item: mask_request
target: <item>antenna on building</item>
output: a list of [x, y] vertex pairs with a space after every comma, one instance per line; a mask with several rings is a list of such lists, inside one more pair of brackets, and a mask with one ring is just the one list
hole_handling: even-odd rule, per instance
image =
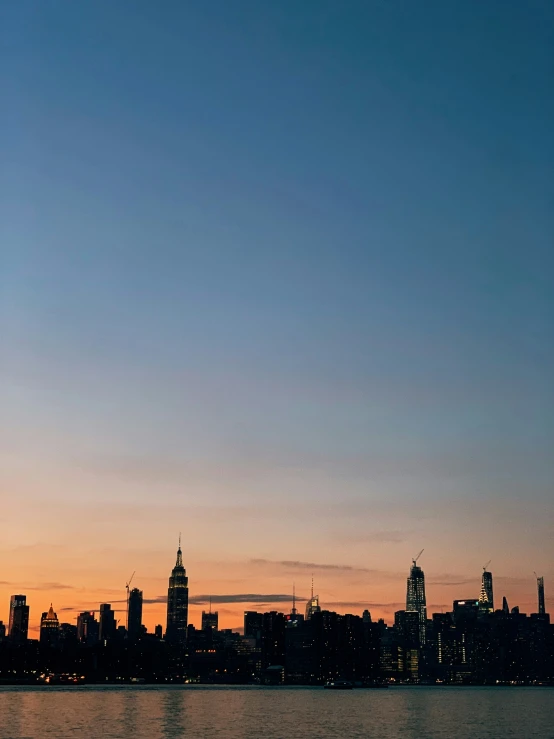
[[311, 598], [313, 601], [314, 593], [314, 581], [313, 574], [312, 572], [311, 585]]
[[178, 539], [179, 543], [178, 547], [180, 550], [181, 546], [181, 532], [179, 532], [179, 541]]

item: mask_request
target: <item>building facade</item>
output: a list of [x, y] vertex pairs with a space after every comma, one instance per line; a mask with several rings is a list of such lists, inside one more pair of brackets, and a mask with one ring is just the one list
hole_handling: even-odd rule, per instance
[[129, 592], [128, 609], [128, 637], [132, 639], [138, 638], [142, 633], [142, 619], [143, 597], [143, 593], [139, 588], [134, 588]]
[[40, 626], [40, 643], [46, 645], [54, 647], [58, 645], [60, 636], [59, 621], [57, 615], [53, 610], [52, 603], [48, 612], [43, 612], [42, 614]]
[[493, 582], [492, 573], [484, 569], [482, 576], [481, 590], [479, 598], [479, 610], [482, 612], [490, 613], [494, 611]]
[[115, 638], [116, 634], [117, 625], [115, 617], [115, 612], [111, 608], [111, 604], [100, 604], [99, 615], [99, 635], [100, 641], [106, 642]]
[[26, 596], [19, 594], [17, 595], [12, 595], [10, 601], [10, 610], [8, 630], [8, 635], [11, 643], [16, 644], [21, 644], [26, 642], [28, 637], [29, 611], [29, 607], [26, 603]]
[[169, 579], [167, 611], [166, 640], [174, 643], [185, 644], [187, 637], [188, 615], [188, 578], [183, 564], [181, 547], [179, 539], [176, 562]]
[[417, 611], [419, 614], [419, 621], [420, 643], [423, 647], [426, 641], [426, 627], [427, 615], [424, 571], [417, 565], [414, 559], [407, 582], [406, 611], [410, 612]]
[[546, 612], [545, 600], [544, 579], [541, 575], [540, 577], [537, 577], [538, 602], [538, 614], [545, 614]]

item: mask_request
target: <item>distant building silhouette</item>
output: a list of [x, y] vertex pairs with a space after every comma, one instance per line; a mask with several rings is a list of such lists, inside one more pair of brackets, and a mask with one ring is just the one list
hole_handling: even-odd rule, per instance
[[0, 642], [4, 641], [6, 637], [6, 627], [4, 623], [0, 619]]
[[312, 576], [311, 592], [311, 596], [306, 605], [305, 616], [305, 620], [310, 620], [313, 614], [321, 612], [321, 609], [318, 595], [314, 595], [314, 587], [313, 578]]
[[92, 645], [97, 643], [99, 639], [99, 624], [95, 617], [94, 612], [83, 612], [78, 615], [77, 620], [77, 638], [79, 642], [89, 645]]
[[16, 595], [12, 595], [10, 601], [10, 608], [8, 632], [10, 642], [14, 644], [21, 644], [27, 641], [28, 635], [29, 611], [29, 607], [26, 603], [26, 596], [20, 594]]
[[48, 612], [43, 612], [42, 614], [40, 626], [40, 643], [53, 647], [58, 645], [60, 636], [59, 621], [57, 615], [53, 610], [52, 603]]
[[506, 596], [503, 596], [502, 611], [505, 614], [509, 614], [510, 611], [509, 610], [508, 602]]
[[259, 640], [261, 634], [263, 617], [261, 613], [254, 611], [246, 611], [244, 614], [244, 637]]
[[106, 642], [115, 638], [117, 627], [115, 616], [115, 612], [111, 608], [111, 604], [104, 603], [100, 605], [99, 614], [99, 638], [101, 642]]
[[541, 575], [540, 577], [537, 577], [538, 602], [538, 614], [546, 614], [545, 600], [544, 579]]
[[143, 592], [137, 588], [133, 588], [129, 593], [128, 608], [128, 638], [135, 639], [141, 636], [142, 632], [142, 618], [143, 596]]
[[425, 645], [426, 625], [427, 617], [426, 600], [424, 572], [417, 564], [417, 559], [413, 559], [410, 574], [407, 581], [406, 611], [417, 611], [419, 614], [420, 645]]
[[202, 611], [201, 629], [204, 631], [208, 629], [214, 631], [218, 631], [218, 611], [213, 612], [209, 611], [209, 612]]
[[483, 612], [489, 613], [494, 611], [493, 582], [492, 573], [484, 568], [482, 576], [481, 590], [479, 598], [479, 610]]
[[181, 546], [181, 541], [179, 536], [179, 546], [177, 552], [176, 563], [169, 579], [167, 610], [166, 640], [174, 643], [185, 644], [187, 637], [188, 615], [188, 578], [183, 564]]

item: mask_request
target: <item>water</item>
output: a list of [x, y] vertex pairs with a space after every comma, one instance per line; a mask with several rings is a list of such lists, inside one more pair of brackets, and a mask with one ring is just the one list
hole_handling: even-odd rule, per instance
[[366, 738], [439, 739], [507, 739], [554, 738], [554, 688], [455, 688], [398, 687], [387, 690], [360, 690], [336, 692], [305, 688], [238, 688], [193, 686], [155, 687], [89, 687], [49, 688], [0, 687], [0, 739], [65, 739], [71, 737], [101, 737], [105, 739], [176, 739], [183, 737], [194, 739], [348, 739]]

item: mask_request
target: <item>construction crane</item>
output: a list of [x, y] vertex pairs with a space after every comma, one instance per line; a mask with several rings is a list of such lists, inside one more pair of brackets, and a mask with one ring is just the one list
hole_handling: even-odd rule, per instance
[[422, 549], [418, 554], [412, 561], [413, 562], [413, 566], [415, 566], [422, 553], [424, 552], [424, 549]]
[[126, 614], [126, 628], [128, 631], [128, 618], [129, 606], [130, 586], [135, 575], [135, 571], [134, 571], [126, 584], [127, 603]]
[[492, 560], [489, 560], [483, 567], [483, 571], [486, 571], [488, 566], [489, 566]]

